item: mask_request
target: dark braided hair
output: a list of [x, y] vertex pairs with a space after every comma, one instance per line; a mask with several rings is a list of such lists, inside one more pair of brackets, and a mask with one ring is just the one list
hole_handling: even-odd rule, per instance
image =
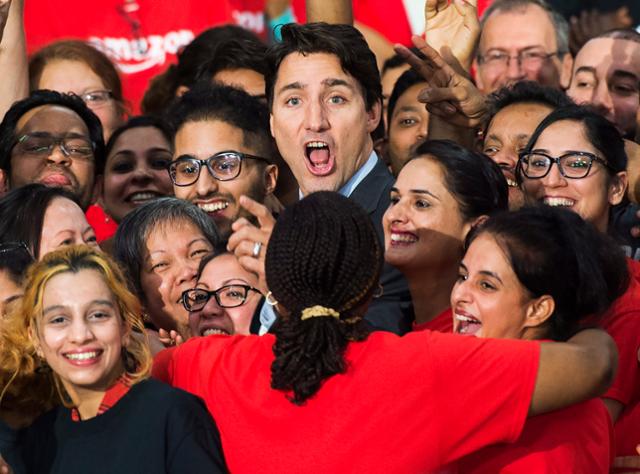
[[[273, 295], [287, 313], [275, 323], [273, 329], [276, 339], [273, 349], [275, 357], [271, 367], [271, 386], [275, 389], [292, 392], [288, 399], [300, 406], [316, 393], [325, 379], [346, 370], [344, 352], [349, 342], [367, 339], [368, 331], [361, 318], [378, 285], [382, 262], [382, 251], [370, 218], [359, 205], [337, 193], [323, 191], [311, 194], [283, 212], [276, 223], [268, 246], [265, 263], [267, 283]], [[301, 320], [303, 310], [319, 305], [339, 312], [339, 318], [324, 316]]]

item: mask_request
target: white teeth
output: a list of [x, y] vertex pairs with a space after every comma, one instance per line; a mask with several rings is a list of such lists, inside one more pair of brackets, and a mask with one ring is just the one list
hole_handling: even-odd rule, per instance
[[229, 335], [229, 333], [223, 330], [215, 328], [209, 328], [211, 329], [206, 329], [202, 334], [203, 336], [216, 335]]
[[318, 141], [314, 141], [306, 144], [306, 147], [317, 148], [328, 148], [328, 144], [324, 142]]
[[206, 212], [214, 212], [225, 209], [229, 206], [229, 203], [225, 201], [216, 201], [218, 202], [210, 203], [204, 203], [198, 204], [198, 208], [199, 207]]
[[506, 178], [507, 183], [509, 187], [518, 187], [518, 186], [517, 182], [510, 178]]
[[543, 201], [545, 205], [556, 207], [559, 206], [573, 206], [575, 203], [575, 201], [570, 199], [564, 198], [549, 197], [545, 197]]
[[415, 236], [408, 234], [404, 234], [392, 233], [390, 237], [391, 241], [398, 242], [414, 242], [418, 240]]
[[137, 202], [146, 202], [146, 201], [154, 199], [158, 197], [158, 193], [146, 192], [139, 192], [141, 193], [136, 193], [132, 194], [129, 198], [130, 201]]
[[72, 360], [86, 360], [97, 357], [98, 353], [94, 351], [94, 352], [77, 353], [69, 354], [65, 354], [65, 357]]
[[482, 323], [478, 320], [474, 318], [461, 315], [456, 313], [455, 316], [456, 320], [466, 322], [477, 324], [481, 324]]

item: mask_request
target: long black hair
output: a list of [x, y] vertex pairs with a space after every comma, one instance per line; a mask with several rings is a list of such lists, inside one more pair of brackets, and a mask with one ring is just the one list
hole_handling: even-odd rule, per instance
[[[337, 193], [323, 191], [312, 194], [285, 210], [278, 219], [269, 242], [265, 261], [267, 283], [274, 297], [287, 312], [272, 327], [277, 340], [273, 347], [275, 358], [271, 367], [271, 388], [293, 393], [289, 397], [293, 403], [300, 405], [316, 393], [325, 379], [346, 370], [344, 353], [349, 341], [364, 340], [369, 332], [361, 319], [378, 285], [382, 262], [382, 251], [370, 218], [359, 205]], [[318, 306], [330, 309], [335, 313], [323, 316]]]

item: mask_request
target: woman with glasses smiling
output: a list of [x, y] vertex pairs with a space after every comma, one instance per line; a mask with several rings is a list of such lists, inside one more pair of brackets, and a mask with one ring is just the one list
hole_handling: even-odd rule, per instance
[[[610, 219], [612, 208], [624, 201], [627, 185], [627, 160], [623, 140], [615, 126], [598, 113], [586, 107], [572, 105], [556, 109], [538, 125], [524, 151], [519, 158], [516, 174], [527, 201], [565, 208], [577, 213], [601, 232], [606, 233], [610, 230]], [[640, 345], [640, 264], [627, 258], [632, 279], [628, 289], [613, 305], [603, 318], [601, 324], [615, 340], [619, 351], [619, 366], [616, 380], [603, 399], [616, 424], [617, 455], [635, 455], [635, 445], [638, 441], [637, 428], [623, 429], [624, 421], [638, 411], [640, 399], [640, 368], [637, 362], [637, 355]], [[626, 442], [631, 447], [625, 448], [621, 446]]]
[[206, 336], [214, 334], [223, 334], [228, 335], [257, 333], [260, 325], [257, 310], [261, 306], [262, 296], [260, 290], [256, 288], [259, 284], [257, 275], [247, 271], [240, 264], [235, 255], [226, 251], [217, 251], [203, 258], [199, 267], [196, 287], [185, 291], [182, 295], [183, 306], [189, 313], [189, 325], [192, 336]]

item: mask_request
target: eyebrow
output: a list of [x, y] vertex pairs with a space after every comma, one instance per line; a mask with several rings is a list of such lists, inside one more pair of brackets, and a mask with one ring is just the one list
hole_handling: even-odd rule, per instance
[[[112, 301], [103, 299], [97, 299], [90, 302], [89, 305], [97, 305], [108, 306], [112, 308], [115, 307]], [[58, 305], [53, 305], [48, 307], [43, 310], [43, 315], [56, 310], [67, 309], [68, 307], [64, 305], [60, 304]]]
[[[346, 80], [337, 78], [328, 78], [323, 80], [322, 80], [321, 84], [327, 87], [343, 86], [353, 90], [354, 86]], [[288, 90], [301, 90], [306, 89], [307, 85], [297, 81], [292, 83], [285, 85], [278, 90], [278, 95]]]
[[640, 82], [640, 78], [635, 74], [631, 72], [623, 70], [618, 69], [613, 72], [612, 77], [612, 78], [629, 79]]
[[419, 107], [414, 105], [405, 105], [403, 106], [398, 108], [394, 110], [394, 116], [402, 112], [414, 112], [419, 110]]
[[[441, 200], [435, 195], [427, 190], [417, 189], [410, 189], [409, 192], [415, 194], [425, 194], [430, 196], [434, 198], [439, 201]], [[394, 192], [399, 193], [398, 189], [392, 186], [391, 191]]]
[[494, 272], [484, 270], [478, 272], [479, 274], [489, 276], [494, 278], [500, 282], [502, 285], [503, 283], [500, 277]]
[[596, 70], [594, 67], [586, 66], [582, 66], [578, 68], [577, 68], [574, 74], [574, 75], [583, 72], [587, 72], [595, 75], [596, 74]]

